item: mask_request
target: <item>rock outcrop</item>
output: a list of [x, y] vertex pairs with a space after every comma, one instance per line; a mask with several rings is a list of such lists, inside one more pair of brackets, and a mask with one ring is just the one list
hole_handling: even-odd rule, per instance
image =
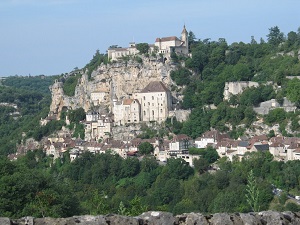
[[265, 211], [257, 213], [234, 213], [230, 214], [226, 213], [218, 213], [211, 215], [204, 215], [200, 213], [187, 213], [180, 215], [174, 216], [170, 213], [166, 212], [158, 212], [153, 211], [149, 212], [146, 212], [139, 216], [135, 217], [131, 217], [116, 215], [114, 214], [94, 216], [75, 216], [67, 218], [41, 218], [25, 217], [20, 219], [14, 220], [7, 218], [0, 217], [0, 224], [3, 225], [270, 225], [295, 225], [300, 224], [300, 212], [285, 212]]
[[132, 94], [141, 91], [150, 81], [162, 81], [167, 87], [171, 87], [172, 81], [170, 78], [170, 71], [177, 67], [170, 62], [163, 63], [155, 58], [151, 59], [142, 56], [143, 62], [139, 63], [133, 60], [127, 62], [121, 61], [106, 65], [101, 65], [97, 70], [92, 72], [90, 81], [87, 74], [83, 74], [79, 80], [75, 89], [75, 95], [70, 97], [65, 95], [63, 91], [63, 83], [57, 80], [50, 88], [52, 95], [52, 102], [50, 107], [50, 111], [59, 118], [60, 113], [64, 107], [75, 109], [81, 107], [83, 107], [86, 112], [94, 105], [91, 95], [92, 93], [101, 92], [105, 93], [105, 99], [101, 100], [101, 104], [111, 107], [112, 99], [115, 94], [119, 98], [132, 96]]

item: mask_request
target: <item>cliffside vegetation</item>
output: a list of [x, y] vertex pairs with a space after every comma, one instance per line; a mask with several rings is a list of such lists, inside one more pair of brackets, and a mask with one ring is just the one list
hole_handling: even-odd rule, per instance
[[63, 79], [63, 90], [65, 95], [70, 96], [74, 96], [75, 94], [75, 89], [79, 79], [81, 78], [81, 74], [79, 73], [78, 73], [75, 75], [70, 76], [65, 79]]
[[[185, 133], [195, 138], [211, 127], [224, 131], [228, 129], [228, 124], [233, 125], [232, 136], [236, 137], [235, 127], [240, 124], [245, 124], [248, 128], [257, 117], [251, 107], [258, 105], [261, 102], [275, 98], [279, 103], [283, 103], [283, 97], [286, 96], [298, 106], [300, 101], [298, 84], [300, 81], [296, 79], [292, 80], [287, 79], [288, 76], [300, 76], [300, 65], [298, 57], [300, 46], [300, 29], [296, 32], [292, 31], [285, 36], [277, 26], [269, 29], [269, 33], [265, 42], [262, 38], [259, 43], [252, 36], [250, 43], [236, 42], [228, 45], [225, 39], [220, 39], [216, 42], [209, 39], [197, 40], [191, 31], [189, 35], [190, 44], [190, 50], [192, 54], [192, 58], [185, 58], [185, 67], [180, 67], [171, 73], [171, 77], [177, 85], [184, 87], [183, 91], [184, 97], [181, 104], [184, 109], [193, 109], [189, 120], [182, 124], [182, 129], [175, 131], [178, 133]], [[223, 94], [225, 82], [231, 81], [255, 81], [261, 83], [262, 86], [249, 88], [239, 95], [231, 97], [228, 102], [223, 102]], [[267, 84], [266, 81], [271, 81], [275, 85], [279, 86], [278, 90], [273, 90], [273, 86]], [[218, 108], [212, 111], [208, 106], [213, 104]]]
[[[299, 161], [290, 161], [286, 163], [274, 161], [269, 153], [251, 153], [240, 162], [236, 160], [229, 162], [223, 158], [217, 162], [220, 169], [212, 173], [207, 171], [216, 159], [213, 154], [195, 162], [195, 169], [191, 168], [182, 159], [169, 159], [165, 166], [159, 166], [156, 160], [150, 157], [144, 157], [142, 161], [130, 157], [124, 160], [119, 155], [85, 153], [71, 164], [67, 155], [53, 162], [51, 157], [46, 157], [41, 150], [28, 152], [26, 156], [15, 161], [10, 161], [4, 157], [0, 158], [0, 215], [16, 218], [31, 215], [35, 217], [49, 216], [54, 217], [65, 217], [75, 215], [118, 213], [125, 215], [138, 215], [147, 210], [157, 210], [168, 211], [178, 214], [189, 212], [213, 213], [222, 212], [249, 212], [253, 210], [253, 203], [260, 211], [269, 209], [281, 211], [285, 210], [300, 211], [299, 205], [287, 198], [287, 192], [283, 191], [280, 196], [272, 193], [276, 188], [288, 190], [290, 194], [299, 195], [300, 191], [299, 187], [300, 165]], [[249, 196], [249, 187], [256, 189], [257, 194], [254, 202], [248, 203], [246, 196]], [[249, 175], [252, 170], [251, 181]]]
[[88, 78], [91, 79], [91, 75], [94, 70], [99, 66], [101, 65], [101, 63], [107, 64], [108, 63], [108, 59], [107, 54], [100, 54], [100, 52], [101, 51], [97, 50], [90, 62], [84, 67], [84, 70], [87, 69]]

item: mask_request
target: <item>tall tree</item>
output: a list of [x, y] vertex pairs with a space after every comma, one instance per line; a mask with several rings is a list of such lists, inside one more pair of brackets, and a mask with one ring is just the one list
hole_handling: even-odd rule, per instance
[[284, 33], [280, 31], [280, 30], [278, 26], [273, 27], [269, 28], [269, 34], [267, 35], [268, 43], [274, 46], [277, 46], [284, 41], [285, 37], [284, 39]]

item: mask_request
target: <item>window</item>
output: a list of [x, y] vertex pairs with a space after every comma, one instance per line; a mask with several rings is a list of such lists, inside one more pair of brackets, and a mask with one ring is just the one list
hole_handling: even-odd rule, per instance
[[143, 98], [145, 101], [145, 96]]
[[154, 96], [152, 96], [152, 100], [154, 100]]
[[160, 110], [161, 114], [163, 111], [161, 108]]
[[144, 111], [144, 116], [146, 116], [146, 111]]
[[152, 110], [152, 114], [154, 117], [154, 110]]

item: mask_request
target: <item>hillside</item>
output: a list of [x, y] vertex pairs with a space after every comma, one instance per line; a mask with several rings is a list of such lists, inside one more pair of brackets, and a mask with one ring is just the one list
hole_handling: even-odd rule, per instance
[[[16, 77], [4, 79], [0, 91], [0, 155], [0, 216], [18, 218], [29, 215], [36, 217], [68, 217], [76, 215], [94, 215], [116, 213], [126, 216], [136, 216], [147, 210], [168, 211], [176, 215], [192, 211], [206, 214], [224, 212], [248, 212], [264, 210], [300, 211], [296, 196], [300, 196], [299, 182], [300, 170], [299, 160], [287, 160], [294, 152], [293, 159], [299, 159], [299, 139], [286, 137], [299, 135], [300, 80], [296, 77], [300, 75], [299, 55], [300, 43], [300, 32], [290, 32], [286, 37], [274, 27], [270, 29], [267, 42], [261, 40], [259, 44], [252, 38], [251, 43], [234, 43], [229, 46], [223, 38], [216, 41], [195, 39], [191, 31], [189, 35], [189, 55], [172, 52], [165, 55], [154, 50], [154, 54], [140, 53], [133, 56], [125, 56], [111, 60], [97, 52], [84, 68], [44, 80], [40, 77]], [[213, 128], [227, 132], [234, 138], [242, 138], [246, 135], [253, 137], [246, 142], [234, 140], [230, 145], [237, 147], [242, 142], [245, 151], [231, 158], [223, 157], [211, 145], [197, 148], [193, 140]], [[117, 112], [118, 107], [127, 113], [132, 103], [133, 107], [163, 107], [168, 112], [164, 121], [153, 120], [143, 121], [145, 112], [141, 110], [141, 117], [137, 121], [125, 119], [125, 123], [116, 124], [113, 112]], [[282, 147], [282, 156], [277, 158], [269, 150], [251, 150], [258, 141], [261, 147]], [[261, 104], [272, 106], [267, 114], [255, 112]], [[191, 115], [179, 121], [179, 116], [184, 112]], [[103, 132], [101, 137], [95, 130], [99, 128]], [[123, 133], [117, 141], [116, 131]], [[222, 136], [229, 140], [227, 134], [217, 133]], [[91, 140], [84, 140], [87, 133]], [[51, 97], [47, 90], [50, 84]], [[259, 137], [253, 134], [266, 134]]]
[[[108, 61], [106, 55], [102, 55], [97, 51], [90, 63], [79, 73], [74, 73], [70, 76], [65, 76], [52, 86], [52, 101], [50, 109], [59, 119], [63, 107], [74, 109], [82, 107], [86, 111], [102, 106], [107, 107], [109, 111], [113, 111], [113, 99], [115, 95], [120, 99], [132, 98], [133, 94], [138, 92], [152, 80], [162, 81], [172, 91], [173, 99], [173, 108], [187, 110], [193, 109], [188, 121], [182, 122], [172, 118], [172, 125], [168, 119], [165, 126], [176, 134], [183, 133], [195, 138], [212, 128], [229, 132], [232, 138], [237, 138], [244, 135], [250, 136], [265, 134], [281, 134], [285, 136], [297, 136], [300, 128], [298, 116], [299, 112], [295, 108], [299, 105], [300, 99], [297, 91], [300, 81], [292, 78], [300, 76], [300, 66], [299, 62], [300, 54], [299, 33], [291, 31], [286, 37], [277, 26], [269, 29], [268, 42], [261, 39], [259, 44], [252, 36], [250, 43], [233, 43], [229, 45], [223, 38], [213, 42], [209, 39], [197, 40], [191, 31], [188, 36], [190, 56], [171, 53], [167, 61], [162, 61], [161, 56], [144, 53], [133, 57], [129, 56], [119, 58], [117, 61]], [[236, 86], [242, 83], [253, 82], [255, 86], [243, 86], [238, 93], [226, 93], [229, 83]], [[96, 93], [102, 93], [102, 100], [95, 99]]]

